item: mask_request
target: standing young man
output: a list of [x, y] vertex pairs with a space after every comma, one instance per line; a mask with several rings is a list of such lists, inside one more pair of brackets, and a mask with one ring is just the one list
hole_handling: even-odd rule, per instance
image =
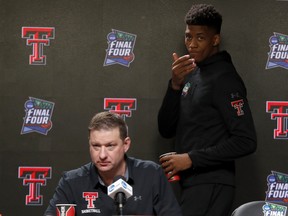
[[117, 208], [112, 198], [107, 195], [107, 187], [113, 183], [113, 179], [117, 176], [123, 176], [127, 182], [133, 189], [133, 195], [127, 199], [123, 209], [123, 215], [158, 215], [181, 216], [181, 210], [173, 193], [172, 187], [169, 183], [161, 166], [151, 161], [146, 161], [129, 157], [126, 154], [130, 146], [131, 141], [128, 135], [126, 122], [117, 114], [107, 112], [103, 112], [95, 115], [92, 119], [89, 126], [89, 149], [92, 162], [85, 165], [77, 169], [65, 172], [59, 183], [47, 209], [44, 215], [56, 215], [56, 204], [76, 204], [76, 215], [88, 215], [110, 216], [118, 214]]
[[256, 134], [252, 117], [246, 96], [246, 89], [244, 84], [233, 65], [230, 55], [225, 51], [219, 50], [222, 15], [211, 5], [200, 4], [192, 6], [186, 15], [185, 43], [188, 53], [182, 57], [173, 52], [172, 77], [158, 115], [158, 125], [160, 134], [164, 137], [169, 138], [175, 137], [175, 147], [178, 154], [165, 157], [165, 162], [160, 159], [163, 167], [171, 176], [178, 172], [181, 177], [180, 183], [182, 190], [181, 204], [183, 216], [225, 216], [229, 215], [234, 196], [234, 181], [235, 173], [234, 160], [243, 156], [253, 153], [256, 149]]

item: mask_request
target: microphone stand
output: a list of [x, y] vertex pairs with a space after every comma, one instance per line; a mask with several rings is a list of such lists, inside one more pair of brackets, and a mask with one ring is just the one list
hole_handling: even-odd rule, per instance
[[118, 205], [119, 216], [123, 216], [123, 207], [126, 201], [126, 197], [124, 193], [122, 192], [120, 192], [116, 194], [116, 200], [115, 200]]
[[119, 204], [119, 216], [123, 216], [123, 205], [121, 204]]

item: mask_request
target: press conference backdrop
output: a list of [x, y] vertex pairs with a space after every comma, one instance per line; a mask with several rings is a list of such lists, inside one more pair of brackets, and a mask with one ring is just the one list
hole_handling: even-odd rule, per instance
[[[42, 215], [63, 171], [76, 168], [90, 161], [88, 149], [87, 126], [91, 117], [97, 112], [108, 110], [122, 114], [129, 127], [132, 144], [129, 155], [158, 162], [158, 155], [173, 149], [173, 140], [161, 138], [157, 129], [157, 113], [162, 101], [171, 73], [172, 53], [176, 52], [180, 55], [185, 54], [184, 39], [184, 16], [193, 3], [211, 3], [223, 14], [222, 42], [221, 49], [226, 49], [231, 53], [235, 65], [246, 84], [250, 105], [253, 113], [258, 135], [258, 148], [256, 154], [237, 160], [237, 191], [234, 207], [253, 200], [273, 199], [281, 203], [287, 202], [287, 197], [280, 196], [281, 189], [266, 186], [275, 183], [287, 183], [287, 160], [288, 145], [287, 141], [288, 75], [287, 48], [288, 40], [287, 17], [288, 1], [266, 0], [243, 1], [231, 0], [166, 0], [121, 0], [0, 0], [1, 34], [0, 69], [0, 125], [1, 129], [0, 144], [0, 211], [4, 216], [27, 215]], [[177, 185], [174, 184], [175, 194], [179, 196]], [[268, 190], [270, 197], [265, 197]]]

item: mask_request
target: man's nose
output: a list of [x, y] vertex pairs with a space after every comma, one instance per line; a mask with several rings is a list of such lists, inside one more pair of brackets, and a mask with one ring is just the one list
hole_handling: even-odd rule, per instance
[[191, 40], [189, 44], [189, 47], [192, 48], [197, 47], [197, 42], [195, 38], [191, 39]]
[[103, 145], [100, 150], [99, 157], [101, 158], [105, 158], [107, 155], [107, 151], [105, 147]]

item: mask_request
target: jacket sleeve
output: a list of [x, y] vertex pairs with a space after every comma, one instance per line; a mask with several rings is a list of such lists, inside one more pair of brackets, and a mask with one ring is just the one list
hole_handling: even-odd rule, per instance
[[256, 133], [251, 111], [246, 96], [246, 89], [242, 80], [234, 76], [222, 76], [215, 85], [213, 93], [214, 96], [213, 103], [224, 122], [228, 134], [216, 143], [206, 148], [189, 152], [189, 155], [193, 162], [193, 168], [202, 167], [216, 166], [226, 161], [230, 161], [250, 154], [256, 151], [257, 141]]
[[161, 135], [165, 138], [171, 138], [175, 136], [177, 125], [178, 119], [178, 115], [180, 106], [181, 90], [177, 91], [178, 90], [173, 90], [171, 86], [171, 81], [170, 79], [169, 84], [166, 93], [159, 111], [158, 114], [158, 129]]

